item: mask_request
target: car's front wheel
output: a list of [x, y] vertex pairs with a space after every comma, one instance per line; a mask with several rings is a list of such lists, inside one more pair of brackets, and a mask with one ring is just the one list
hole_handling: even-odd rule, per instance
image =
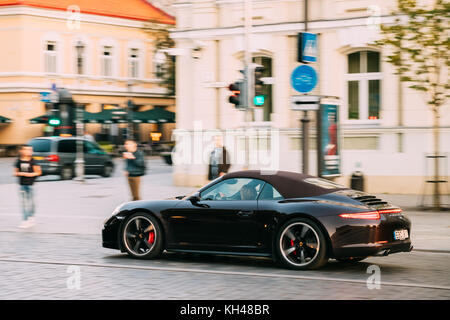
[[286, 222], [280, 229], [277, 235], [275, 247], [278, 260], [285, 266], [292, 269], [303, 270], [317, 269], [326, 264], [328, 260], [326, 242], [323, 233], [316, 223], [308, 219], [302, 218], [295, 218]]
[[129, 255], [135, 258], [144, 259], [153, 259], [158, 257], [161, 253], [163, 249], [163, 241], [162, 230], [158, 221], [151, 215], [147, 213], [135, 213], [126, 220], [123, 228], [122, 229], [122, 239], [124, 247]]

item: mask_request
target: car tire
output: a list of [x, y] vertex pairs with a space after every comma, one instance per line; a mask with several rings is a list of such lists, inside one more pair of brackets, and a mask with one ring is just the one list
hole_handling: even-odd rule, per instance
[[66, 165], [62, 167], [60, 174], [61, 180], [69, 180], [73, 179], [74, 175], [73, 167], [69, 165]]
[[357, 257], [341, 258], [336, 258], [337, 261], [344, 263], [356, 263], [361, 261], [369, 257], [366, 256], [364, 257]]
[[163, 233], [160, 224], [156, 218], [147, 213], [140, 212], [131, 215], [128, 219], [125, 220], [121, 233], [122, 244], [126, 251], [131, 257], [139, 259], [154, 259], [160, 256], [163, 250]]
[[300, 270], [310, 270], [317, 269], [325, 265], [328, 260], [326, 239], [322, 231], [316, 223], [309, 219], [303, 218], [293, 218], [283, 224], [277, 234], [275, 241], [275, 248], [278, 261], [284, 266], [291, 269]]
[[102, 177], [106, 177], [106, 178], [111, 176], [113, 171], [113, 166], [110, 164], [105, 164], [103, 170], [102, 175], [101, 173]]

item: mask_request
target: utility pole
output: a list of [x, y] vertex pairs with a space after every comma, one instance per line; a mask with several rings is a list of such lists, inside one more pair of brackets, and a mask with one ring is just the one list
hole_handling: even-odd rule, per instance
[[[251, 44], [252, 14], [252, 0], [244, 0], [244, 40], [245, 44], [244, 63], [244, 73], [246, 89], [246, 105], [245, 114], [246, 130], [248, 127], [248, 122], [252, 121], [253, 113], [252, 102], [250, 93], [252, 89], [251, 85], [250, 80], [252, 76], [252, 72], [250, 66], [252, 62], [251, 49]], [[249, 138], [246, 131], [245, 134], [245, 148], [246, 152], [245, 159], [245, 169], [249, 169], [249, 146], [250, 148]]]
[[[302, 120], [301, 118], [302, 134], [302, 174], [309, 174], [309, 126], [310, 120], [308, 117], [308, 111], [304, 111]], [[307, 32], [308, 30], [308, 0], [304, 0], [304, 31]]]

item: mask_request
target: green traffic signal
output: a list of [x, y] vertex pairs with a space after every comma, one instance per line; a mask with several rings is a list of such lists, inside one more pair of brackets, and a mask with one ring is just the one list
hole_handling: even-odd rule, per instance
[[51, 118], [50, 120], [49, 118], [48, 124], [52, 126], [59, 126], [61, 124], [61, 120], [57, 118]]
[[254, 97], [254, 104], [255, 106], [259, 106], [264, 105], [265, 99], [264, 95], [258, 95]]

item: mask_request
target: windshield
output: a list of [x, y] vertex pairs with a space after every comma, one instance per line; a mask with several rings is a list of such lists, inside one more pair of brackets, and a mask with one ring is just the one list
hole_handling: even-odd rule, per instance
[[51, 140], [47, 139], [34, 139], [29, 142], [29, 143], [33, 148], [33, 152], [50, 152], [51, 150]]

